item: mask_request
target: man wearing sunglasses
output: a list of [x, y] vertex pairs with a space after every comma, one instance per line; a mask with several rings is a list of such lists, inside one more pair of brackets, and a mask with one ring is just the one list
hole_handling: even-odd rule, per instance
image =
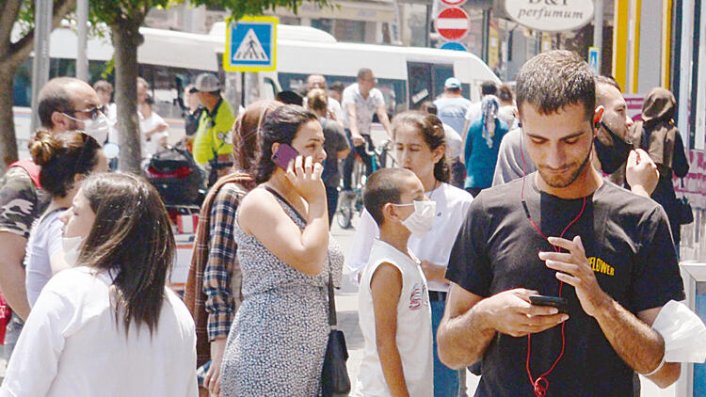
[[[49, 200], [33, 182], [33, 176], [38, 178], [39, 168], [30, 162], [21, 162], [16, 166], [11, 166], [0, 180], [0, 254], [0, 289], [15, 314], [8, 325], [3, 355], [8, 359], [20, 330], [22, 322], [27, 316], [30, 310], [26, 295], [25, 282], [25, 271], [22, 265], [28, 237], [33, 221], [39, 217]], [[100, 102], [95, 90], [86, 83], [75, 78], [61, 77], [50, 80], [40, 92], [37, 110], [42, 128], [57, 134], [74, 130], [83, 130], [90, 134], [99, 134], [104, 116], [98, 109]], [[104, 140], [98, 142], [104, 142], [108, 132], [106, 127]], [[99, 140], [100, 136], [92, 135]]]

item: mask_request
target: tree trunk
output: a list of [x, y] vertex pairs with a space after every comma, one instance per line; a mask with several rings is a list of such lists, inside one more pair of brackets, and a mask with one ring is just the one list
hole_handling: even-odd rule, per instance
[[136, 83], [138, 75], [138, 69], [137, 50], [142, 41], [139, 29], [141, 21], [129, 20], [121, 20], [111, 25], [115, 64], [115, 99], [117, 106], [117, 124], [119, 135], [120, 152], [119, 157], [119, 166], [120, 170], [137, 174], [141, 174], [141, 147], [140, 130], [137, 112], [137, 93]]
[[0, 173], [4, 173], [7, 166], [13, 162], [18, 160], [18, 148], [15, 133], [13, 110], [13, 79], [17, 68], [7, 64], [6, 62], [0, 62], [0, 93], [6, 93], [0, 96], [0, 160]]

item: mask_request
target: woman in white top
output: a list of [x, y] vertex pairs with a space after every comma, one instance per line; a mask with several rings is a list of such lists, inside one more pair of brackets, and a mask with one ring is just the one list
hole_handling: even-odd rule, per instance
[[[459, 386], [459, 372], [445, 367], [438, 359], [436, 352], [436, 331], [444, 311], [448, 283], [444, 276], [450, 253], [457, 234], [465, 218], [473, 197], [466, 192], [449, 184], [449, 168], [446, 156], [446, 141], [442, 123], [436, 116], [415, 111], [398, 114], [393, 121], [394, 151], [398, 166], [411, 170], [421, 180], [428, 198], [436, 202], [436, 217], [431, 231], [422, 237], [412, 236], [407, 246], [420, 261], [428, 283], [432, 314], [432, 324], [434, 336], [434, 386], [435, 396], [444, 396], [455, 395]], [[359, 220], [351, 251], [347, 257], [347, 266], [356, 276], [367, 264], [374, 239], [379, 236], [379, 229], [368, 212], [364, 210]]]
[[104, 174], [90, 176], [83, 184], [66, 215], [65, 238], [79, 240], [66, 255], [68, 262], [75, 258], [78, 266], [63, 271], [50, 280], [40, 295], [28, 318], [7, 369], [0, 396], [168, 396], [172, 397], [197, 396], [195, 337], [193, 320], [181, 300], [165, 286], [166, 277], [174, 258], [175, 244], [168, 215], [156, 190], [146, 180], [127, 174]]
[[55, 273], [66, 267], [63, 259], [62, 240], [63, 223], [58, 217], [69, 207], [79, 187], [79, 183], [90, 173], [107, 171], [108, 167], [107, 160], [98, 142], [93, 138], [81, 132], [70, 132], [58, 134], [40, 130], [31, 142], [30, 150], [34, 163], [41, 167], [39, 179], [43, 191], [51, 195], [51, 200], [45, 212], [35, 223], [31, 231], [27, 246], [24, 262], [26, 274], [25, 281], [28, 303], [33, 306], [43, 287]]

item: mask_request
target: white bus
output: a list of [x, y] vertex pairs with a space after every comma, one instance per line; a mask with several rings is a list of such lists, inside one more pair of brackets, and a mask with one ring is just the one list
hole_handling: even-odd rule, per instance
[[[471, 53], [426, 48], [390, 46], [339, 42], [328, 33], [310, 27], [278, 25], [277, 71], [257, 74], [259, 97], [271, 98], [280, 90], [303, 91], [306, 77], [314, 72], [326, 76], [329, 85], [339, 81], [347, 85], [354, 82], [358, 69], [365, 67], [372, 69], [378, 80], [378, 87], [384, 94], [390, 114], [418, 107], [423, 101], [432, 100], [442, 92], [445, 79], [454, 76], [461, 80], [465, 96], [475, 99], [479, 98], [479, 84], [486, 80], [501, 82], [487, 65]], [[184, 135], [181, 111], [176, 100], [180, 94], [181, 88], [193, 80], [197, 74], [206, 71], [217, 73], [224, 79], [237, 80], [223, 72], [222, 60], [225, 43], [225, 24], [219, 23], [207, 34], [193, 34], [159, 29], [141, 28], [145, 43], [138, 49], [139, 73], [151, 84], [151, 95], [155, 98], [157, 112], [171, 125], [171, 140], [178, 140]], [[15, 78], [13, 94], [15, 99], [15, 121], [19, 146], [23, 150], [30, 136], [31, 59], [21, 66]], [[51, 36], [51, 77], [75, 74], [75, 61], [77, 46], [76, 33], [70, 29], [62, 27], [54, 30]], [[114, 53], [109, 37], [94, 37], [88, 43], [89, 71], [91, 82], [98, 80]]]

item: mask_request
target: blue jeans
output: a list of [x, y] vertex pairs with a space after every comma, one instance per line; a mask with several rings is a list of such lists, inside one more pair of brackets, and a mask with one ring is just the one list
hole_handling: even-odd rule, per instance
[[459, 386], [459, 371], [448, 368], [440, 361], [438, 356], [436, 336], [438, 328], [444, 313], [446, 301], [441, 300], [430, 300], [432, 319], [434, 372], [434, 397], [457, 397]]

